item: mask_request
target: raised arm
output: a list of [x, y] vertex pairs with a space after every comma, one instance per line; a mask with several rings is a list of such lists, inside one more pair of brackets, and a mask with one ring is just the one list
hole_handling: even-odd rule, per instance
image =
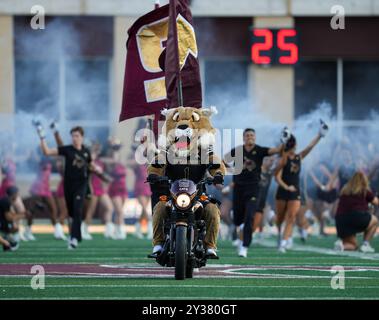
[[320, 140], [321, 138], [325, 137], [329, 130], [329, 126], [321, 119], [320, 118], [320, 122], [319, 133], [318, 134], [311, 142], [300, 154], [301, 158], [303, 159], [307, 156]]
[[306, 148], [302, 151], [300, 153], [301, 158], [303, 159], [308, 155], [321, 139], [323, 137], [319, 134], [317, 134], [317, 135]]
[[45, 138], [41, 138], [41, 144], [40, 142], [41, 149], [44, 155], [47, 156], [57, 156], [59, 155], [58, 150], [57, 148], [49, 148], [46, 142]]
[[42, 151], [45, 156], [57, 156], [58, 154], [58, 149], [50, 149], [47, 144], [45, 139], [46, 135], [45, 136], [45, 131], [41, 123], [37, 120], [33, 120], [33, 122], [32, 122], [36, 129], [36, 130], [41, 142], [40, 141], [40, 146]]
[[55, 121], [53, 121], [50, 125], [51, 130], [53, 130], [54, 137], [57, 145], [59, 147], [64, 145], [63, 139], [62, 138], [59, 132], [58, 123]]

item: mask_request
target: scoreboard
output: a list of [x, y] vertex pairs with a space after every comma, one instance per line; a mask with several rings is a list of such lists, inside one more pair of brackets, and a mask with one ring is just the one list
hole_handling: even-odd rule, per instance
[[261, 65], [295, 65], [298, 61], [298, 54], [297, 31], [294, 29], [285, 28], [279, 29], [253, 28], [251, 31], [251, 60], [254, 64]]

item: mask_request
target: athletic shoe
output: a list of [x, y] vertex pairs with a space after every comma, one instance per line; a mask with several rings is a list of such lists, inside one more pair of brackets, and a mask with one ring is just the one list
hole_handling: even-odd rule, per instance
[[138, 239], [142, 239], [144, 238], [143, 234], [141, 230], [141, 225], [138, 221], [135, 225], [135, 235]]
[[371, 247], [371, 245], [367, 242], [366, 242], [362, 244], [360, 248], [360, 251], [364, 253], [374, 253], [375, 251], [375, 249]]
[[303, 243], [305, 243], [307, 239], [308, 235], [308, 233], [306, 229], [302, 229], [302, 228], [299, 230], [300, 234], [300, 238]]
[[254, 233], [253, 236], [253, 242], [257, 243], [258, 244], [262, 242], [264, 238], [263, 233], [261, 232], [256, 232], [258, 233]]
[[292, 249], [293, 245], [293, 241], [292, 237], [288, 239], [286, 244], [285, 247], [287, 249]]
[[152, 254], [148, 255], [149, 258], [157, 258], [157, 257], [161, 252], [163, 248], [162, 245], [156, 245], [153, 247], [153, 251]]
[[17, 242], [11, 241], [7, 241], [9, 242], [9, 246], [7, 246], [3, 245], [3, 251], [16, 251], [19, 247], [19, 243]]
[[161, 252], [163, 248], [162, 245], [155, 245], [153, 248], [153, 254], [157, 254]]
[[247, 256], [248, 248], [241, 245], [239, 249], [238, 256], [240, 257], [247, 258]]
[[216, 254], [216, 249], [212, 248], [208, 248], [206, 251], [206, 256], [210, 259], [218, 259], [217, 252]]
[[78, 240], [75, 238], [71, 238], [71, 239], [68, 243], [68, 249], [71, 250], [76, 249], [78, 245]]
[[68, 249], [71, 250], [76, 249], [78, 246], [78, 240], [75, 238], [71, 238], [68, 242]]
[[280, 246], [278, 249], [279, 252], [282, 253], [286, 253], [286, 247], [284, 246]]
[[35, 241], [36, 240], [31, 230], [31, 226], [30, 228], [29, 226], [25, 228], [24, 236], [27, 240], [31, 241]]
[[67, 240], [67, 239], [64, 233], [62, 225], [60, 223], [56, 223], [55, 226], [54, 237], [59, 240]]
[[115, 228], [114, 239], [118, 240], [122, 240], [126, 239], [126, 233], [124, 227], [124, 225], [116, 225]]
[[334, 250], [341, 252], [345, 251], [344, 250], [344, 246], [342, 240], [338, 239], [340, 240], [337, 240], [334, 244]]
[[114, 230], [114, 224], [111, 222], [107, 222], [105, 226], [104, 237], [107, 238], [113, 238]]
[[241, 246], [242, 242], [240, 239], [235, 239], [237, 240], [232, 241], [232, 245], [235, 247], [239, 248]]
[[81, 229], [82, 239], [85, 240], [91, 240], [93, 239], [91, 235], [88, 230], [88, 225], [84, 222], [83, 221], [81, 225]]
[[18, 233], [19, 240], [26, 242], [28, 241], [28, 240], [25, 235], [25, 233], [23, 229], [23, 228], [21, 228], [22, 230], [21, 229]]

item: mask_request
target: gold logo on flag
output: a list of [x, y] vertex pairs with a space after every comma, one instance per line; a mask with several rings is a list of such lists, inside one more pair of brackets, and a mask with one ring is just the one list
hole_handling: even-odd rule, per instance
[[[140, 28], [136, 35], [137, 37], [137, 45], [141, 63], [146, 72], [155, 73], [163, 72], [159, 65], [159, 57], [164, 49], [164, 42], [167, 41], [168, 31], [168, 22], [169, 18], [168, 17], [144, 26]], [[197, 59], [198, 53], [195, 32], [193, 27], [180, 13], [177, 18], [178, 46], [180, 64], [180, 68], [183, 68], [189, 55], [193, 55]], [[147, 102], [159, 101], [166, 99], [167, 94], [166, 91], [164, 78], [150, 79], [144, 82], [146, 98]]]
[[177, 18], [177, 24], [178, 42], [180, 62], [180, 68], [182, 69], [189, 55], [192, 54], [196, 59], [198, 55], [198, 50], [196, 40], [195, 32], [193, 27], [183, 16], [179, 14]]

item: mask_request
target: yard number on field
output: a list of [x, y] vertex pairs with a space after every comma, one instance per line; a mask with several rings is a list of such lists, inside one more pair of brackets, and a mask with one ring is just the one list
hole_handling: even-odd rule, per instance
[[45, 271], [43, 266], [39, 265], [33, 265], [31, 269], [31, 274], [35, 274], [36, 275], [32, 276], [31, 283], [31, 287], [33, 290], [44, 289], [45, 289]]
[[337, 289], [345, 289], [345, 272], [343, 267], [341, 266], [333, 266], [331, 269], [331, 273], [336, 275], [334, 275], [332, 276], [331, 283], [331, 288], [336, 290]]

